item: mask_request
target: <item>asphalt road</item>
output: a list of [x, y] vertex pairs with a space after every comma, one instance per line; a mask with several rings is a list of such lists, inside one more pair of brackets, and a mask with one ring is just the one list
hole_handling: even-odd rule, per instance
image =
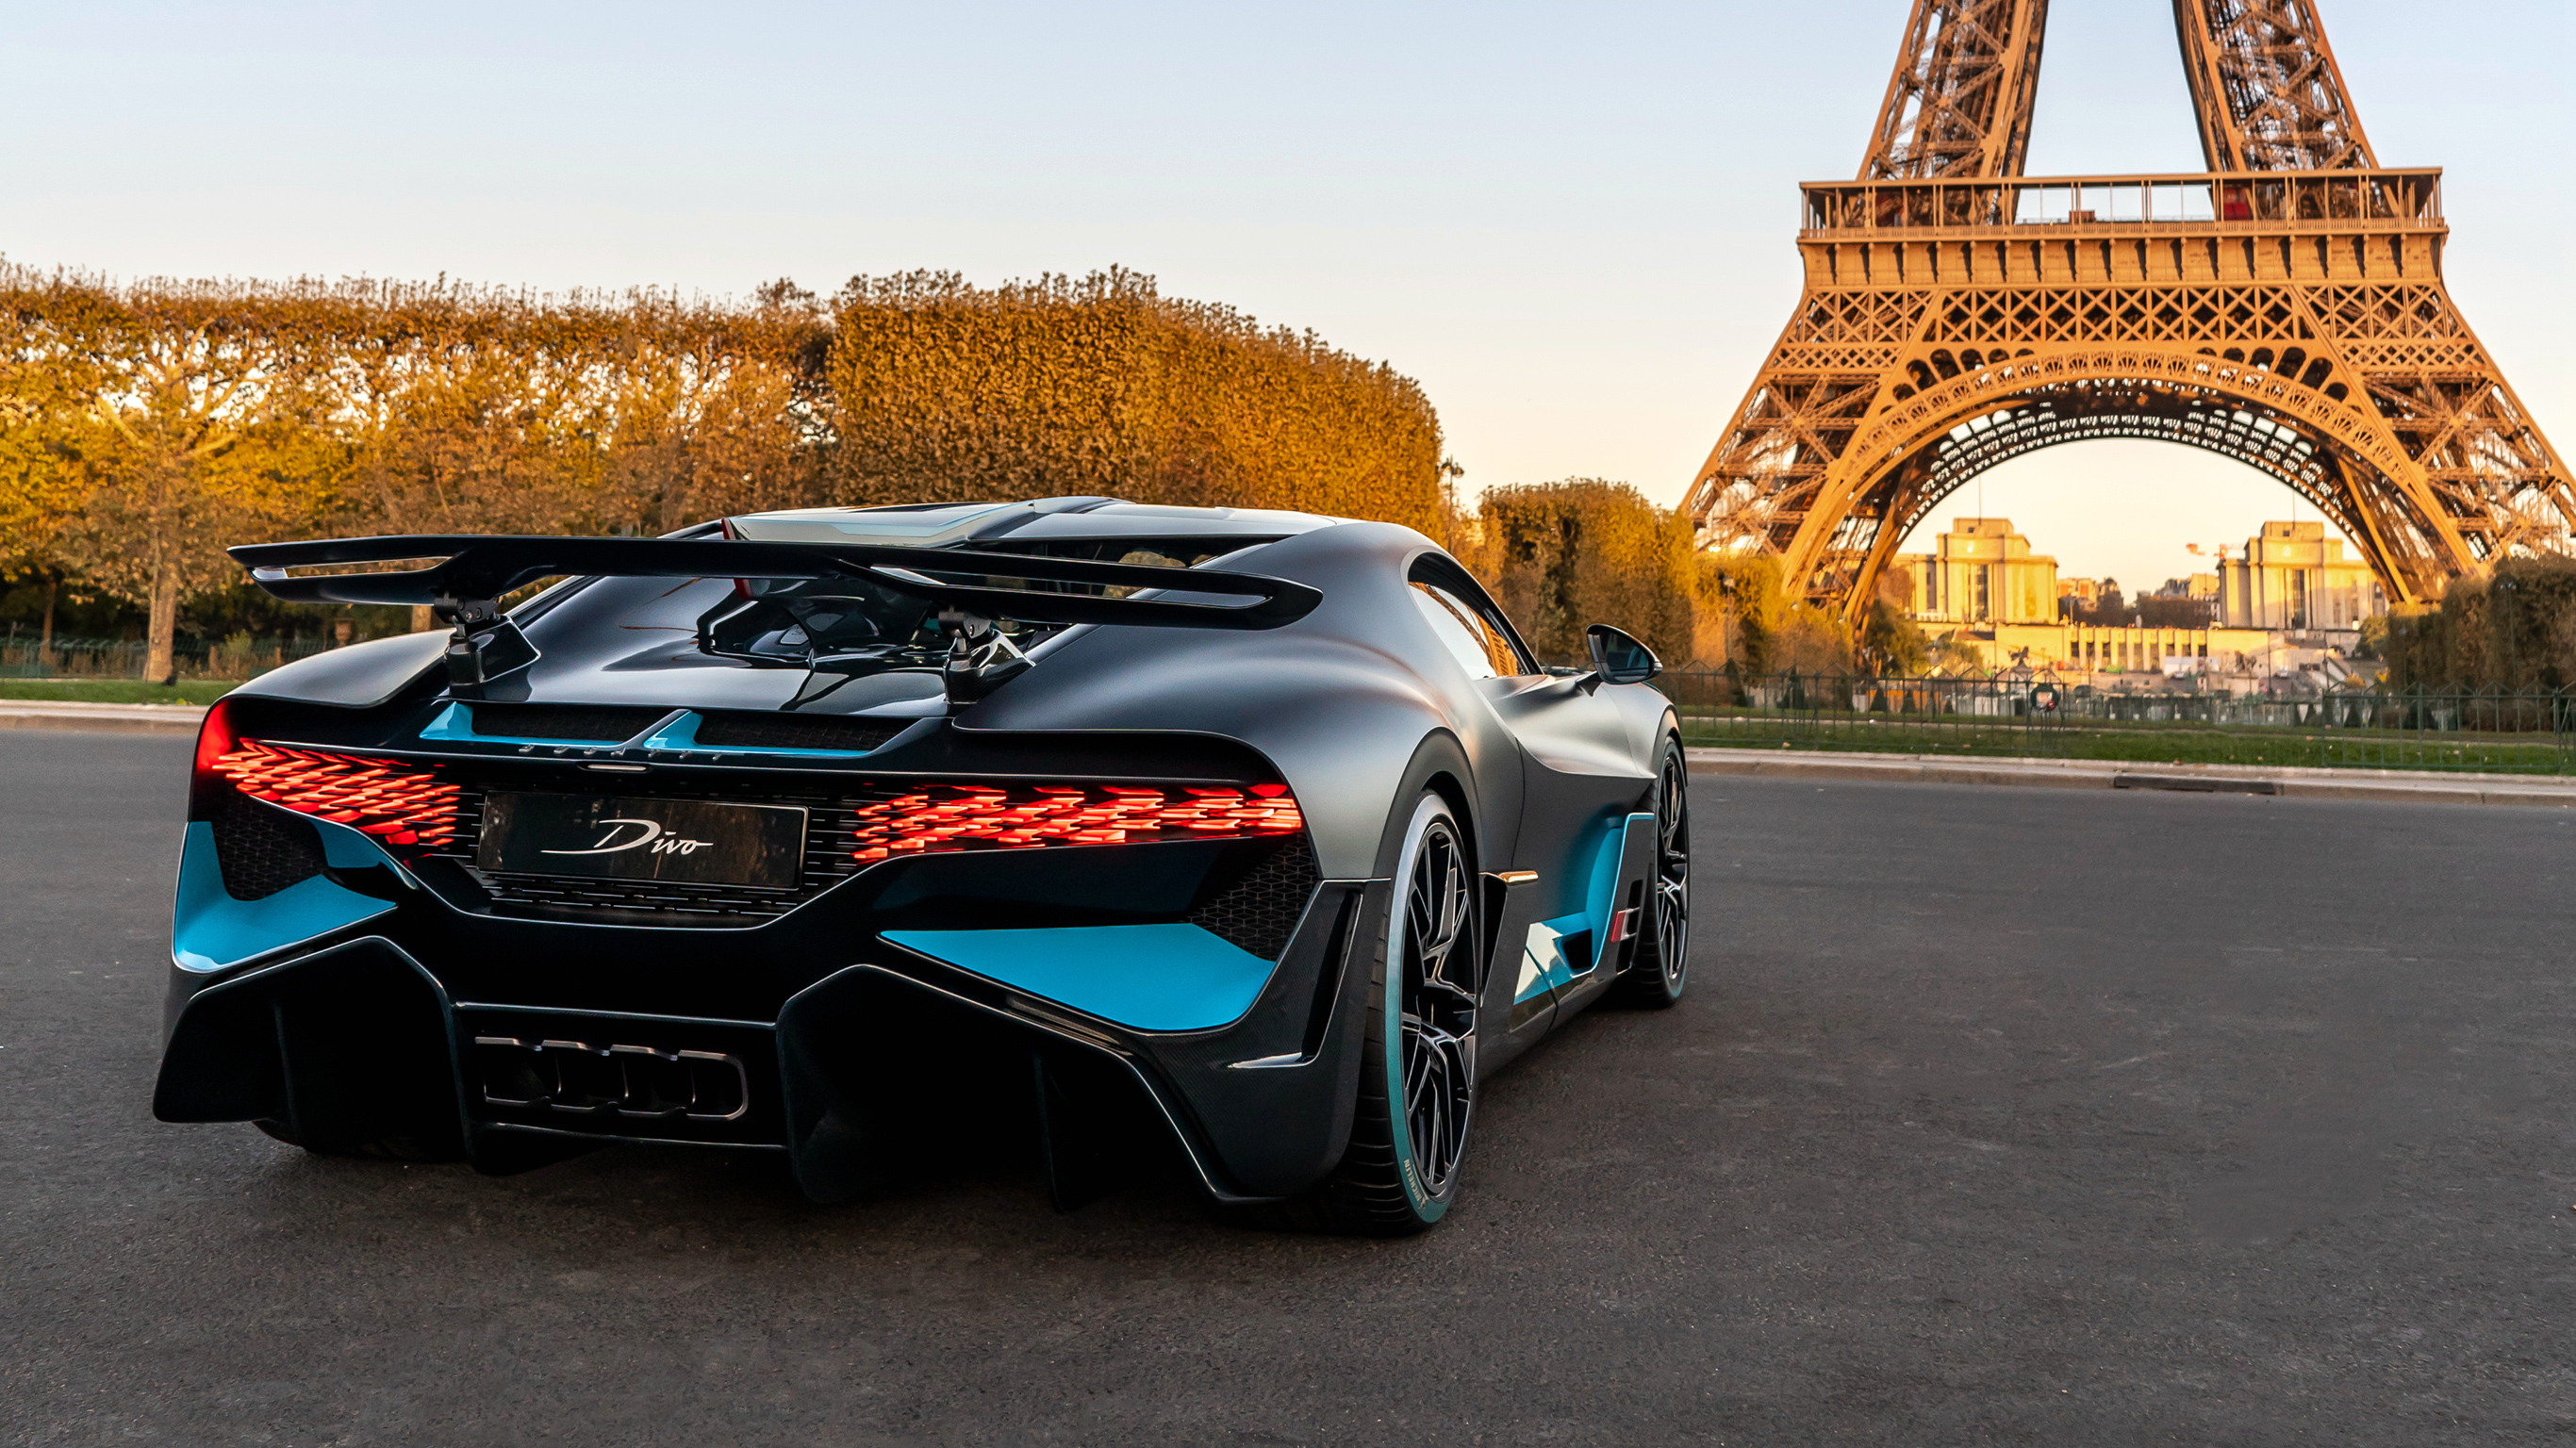
[[616, 1149], [519, 1177], [304, 1156], [240, 1126], [166, 1127], [149, 1119], [184, 741], [0, 731], [0, 1439], [23, 1444], [2013, 1443], [2372, 1444], [2563, 1442], [2576, 1433], [2576, 991], [2570, 971], [2576, 812], [2001, 788], [1703, 779], [1695, 792], [1700, 918], [1692, 997], [1670, 1014], [1597, 1011], [1515, 1066], [1482, 1100], [1465, 1202], [1439, 1232], [1399, 1243], [1272, 1235], [1212, 1222], [1169, 1183], [1057, 1217], [1018, 1164], [845, 1208], [812, 1208], [760, 1166], [675, 1150]]

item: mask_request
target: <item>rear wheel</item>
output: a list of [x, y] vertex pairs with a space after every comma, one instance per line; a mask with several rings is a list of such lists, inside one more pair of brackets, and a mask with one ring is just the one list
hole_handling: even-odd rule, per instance
[[1624, 1003], [1653, 1009], [1668, 1008], [1679, 1001], [1687, 981], [1689, 938], [1689, 831], [1686, 763], [1678, 741], [1667, 741], [1660, 764], [1653, 808], [1656, 818], [1655, 844], [1647, 879], [1649, 890], [1643, 933], [1630, 968], [1619, 980], [1618, 995]]
[[1305, 1200], [1317, 1226], [1336, 1231], [1387, 1236], [1416, 1233], [1439, 1222], [1456, 1198], [1475, 1097], [1477, 899], [1461, 829], [1445, 799], [1427, 793], [1414, 809], [1399, 856], [1386, 933], [1372, 979], [1359, 1097], [1349, 1149], [1334, 1173]]

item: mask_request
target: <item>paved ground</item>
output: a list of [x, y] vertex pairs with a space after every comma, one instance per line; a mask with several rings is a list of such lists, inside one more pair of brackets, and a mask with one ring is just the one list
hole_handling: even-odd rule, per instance
[[2569, 813], [2249, 797], [1734, 779], [1697, 782], [1702, 931], [1692, 998], [1668, 1015], [1595, 1013], [1515, 1067], [1483, 1102], [1466, 1203], [1441, 1232], [1399, 1244], [1266, 1235], [1210, 1223], [1181, 1191], [1154, 1187], [1059, 1218], [1015, 1167], [841, 1210], [807, 1207], [768, 1172], [699, 1156], [620, 1149], [517, 1178], [304, 1157], [240, 1127], [165, 1127], [148, 1120], [183, 740], [0, 733], [0, 1439], [12, 1443], [1688, 1443], [2377, 1444], [2563, 1442], [2576, 1434], [2575, 819]]

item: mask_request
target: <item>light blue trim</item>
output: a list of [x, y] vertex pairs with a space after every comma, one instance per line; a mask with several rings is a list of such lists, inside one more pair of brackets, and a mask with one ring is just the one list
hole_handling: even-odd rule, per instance
[[672, 752], [718, 752], [729, 755], [829, 758], [859, 758], [875, 751], [748, 746], [725, 746], [719, 750], [700, 745], [695, 738], [704, 716], [694, 711], [686, 712], [630, 746], [626, 740], [608, 741], [571, 740], [483, 734], [472, 731], [470, 704], [450, 703], [418, 736], [425, 741], [532, 745], [563, 749], [613, 749], [621, 746]]
[[471, 704], [451, 703], [418, 735], [423, 741], [457, 742], [546, 746], [561, 749], [579, 748], [590, 749], [615, 748], [625, 740], [582, 740], [485, 734], [472, 730]]
[[1596, 943], [1605, 940], [1611, 917], [1617, 907], [1621, 868], [1627, 836], [1642, 824], [1651, 830], [1655, 816], [1645, 813], [1632, 813], [1610, 827], [1608, 836], [1595, 858], [1587, 912]]
[[1249, 1010], [1274, 971], [1274, 965], [1197, 926], [1180, 923], [1032, 929], [887, 931], [883, 939], [1009, 986], [1134, 1029], [1152, 1031], [1206, 1030], [1228, 1025]]
[[464, 705], [450, 702], [430, 724], [422, 729], [419, 737], [424, 740], [451, 741], [472, 741], [482, 737], [472, 733], [470, 725], [470, 710]]
[[[256, 901], [233, 899], [222, 882], [210, 823], [190, 822], [186, 828], [172, 928], [172, 956], [180, 969], [201, 973], [219, 971], [246, 959], [364, 921], [394, 909], [394, 903], [353, 892], [318, 875]], [[336, 866], [389, 863], [388, 858], [360, 833], [319, 821], [326, 859]]]
[[703, 715], [693, 711], [659, 729], [634, 747], [650, 750], [787, 757], [838, 758], [859, 758], [876, 751], [750, 746], [707, 746], [697, 743], [696, 734], [703, 720]]
[[688, 751], [696, 749], [695, 735], [703, 717], [692, 710], [664, 724], [640, 742], [638, 747], [650, 750]]
[[[1587, 974], [1601, 959], [1611, 917], [1617, 907], [1621, 867], [1629, 834], [1640, 827], [1652, 828], [1654, 815], [1634, 812], [1608, 824], [1594, 853], [1583, 910], [1533, 924], [1529, 929], [1515, 986], [1515, 1006], [1567, 988], [1578, 975]], [[1579, 968], [1568, 954], [1566, 942], [1581, 938], [1583, 963]]]

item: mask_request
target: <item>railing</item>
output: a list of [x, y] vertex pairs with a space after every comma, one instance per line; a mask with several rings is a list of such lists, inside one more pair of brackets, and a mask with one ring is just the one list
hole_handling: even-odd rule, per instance
[[2439, 168], [2420, 169], [1900, 181], [1815, 182], [1803, 185], [1801, 227], [1807, 231], [1961, 228], [2050, 225], [2280, 224], [2314, 222], [2373, 222], [2434, 228], [2442, 224]]
[[2514, 692], [2495, 690], [2337, 692], [2305, 697], [2109, 691], [2064, 684], [2051, 677], [1883, 677], [1683, 671], [1662, 676], [1657, 683], [1675, 703], [1687, 744], [1742, 748], [1847, 750], [1954, 756], [2028, 756], [2154, 762], [2371, 768], [2576, 775], [2576, 690]]
[[[56, 639], [43, 647], [35, 637], [11, 636], [0, 640], [0, 678], [31, 679], [141, 679], [145, 673], [149, 645], [141, 640]], [[174, 649], [177, 672], [181, 678], [244, 680], [331, 647], [325, 640], [305, 638], [284, 639], [237, 636], [223, 640], [181, 638]]]

